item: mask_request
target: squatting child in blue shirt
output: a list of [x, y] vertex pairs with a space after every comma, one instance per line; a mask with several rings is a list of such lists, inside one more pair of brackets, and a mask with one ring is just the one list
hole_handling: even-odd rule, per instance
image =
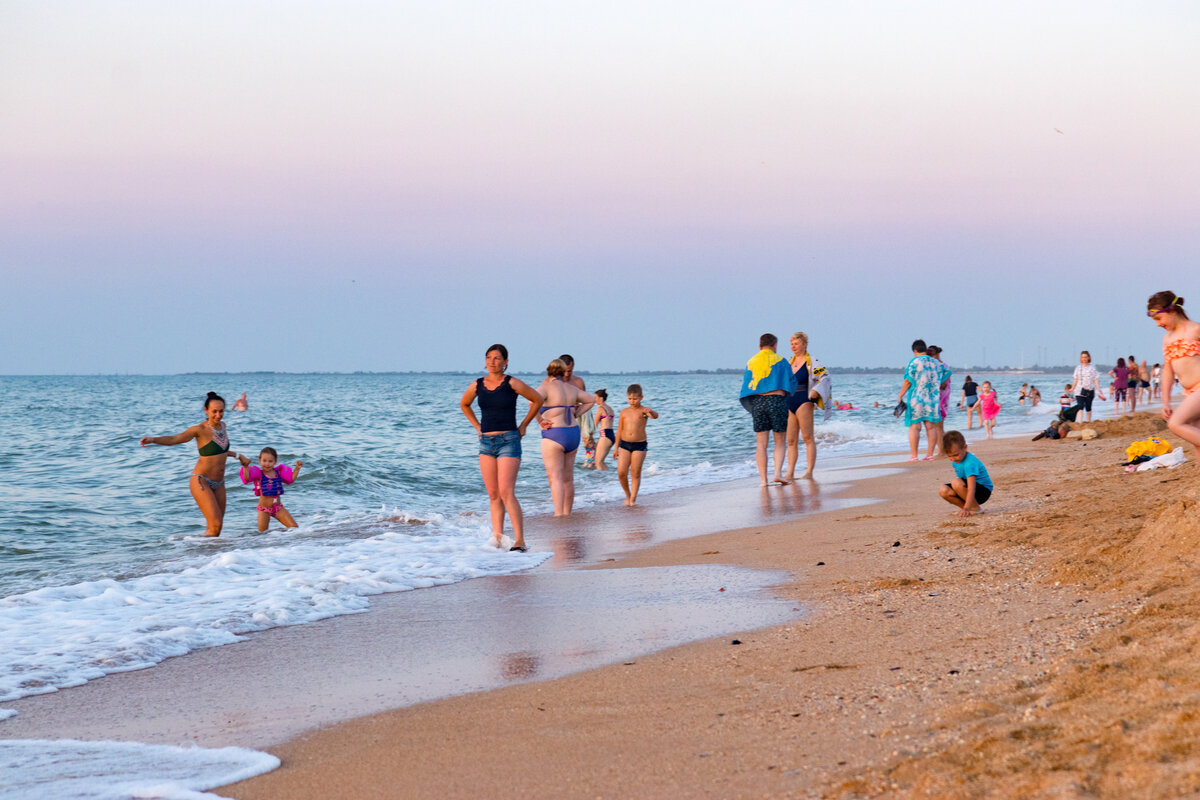
[[988, 500], [995, 487], [986, 468], [978, 457], [968, 451], [964, 436], [958, 431], [952, 430], [945, 433], [942, 440], [943, 453], [952, 461], [956, 477], [951, 483], [944, 484], [939, 491], [941, 497], [959, 508], [957, 515], [965, 517], [982, 512], [981, 505]]

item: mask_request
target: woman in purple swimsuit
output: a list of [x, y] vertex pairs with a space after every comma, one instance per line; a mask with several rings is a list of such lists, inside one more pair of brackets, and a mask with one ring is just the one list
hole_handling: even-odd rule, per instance
[[568, 368], [561, 359], [554, 359], [547, 367], [547, 378], [536, 391], [544, 400], [538, 418], [543, 433], [541, 447], [556, 516], [565, 516], [571, 513], [574, 497], [574, 458], [581, 439], [578, 418], [595, 404], [595, 396], [563, 380]]

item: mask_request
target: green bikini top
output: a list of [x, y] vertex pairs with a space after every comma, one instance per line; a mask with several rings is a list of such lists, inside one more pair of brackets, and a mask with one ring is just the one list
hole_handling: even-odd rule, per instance
[[198, 448], [198, 452], [200, 456], [208, 456], [219, 455], [227, 452], [230, 450], [227, 429], [223, 427], [219, 432], [209, 426], [207, 426], [212, 434], [212, 438], [210, 442]]

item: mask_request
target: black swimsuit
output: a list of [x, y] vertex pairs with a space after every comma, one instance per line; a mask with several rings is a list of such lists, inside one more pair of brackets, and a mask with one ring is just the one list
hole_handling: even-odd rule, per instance
[[809, 396], [809, 370], [806, 362], [795, 374], [797, 382], [797, 387], [795, 392], [788, 396], [788, 410], [793, 413], [807, 403], [812, 402]]

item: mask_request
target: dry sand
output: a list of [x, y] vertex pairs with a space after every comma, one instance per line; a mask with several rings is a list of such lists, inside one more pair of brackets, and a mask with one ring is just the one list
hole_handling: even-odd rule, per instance
[[787, 571], [792, 577], [777, 593], [815, 610], [799, 622], [680, 647], [567, 677], [452, 698], [358, 719], [270, 748], [285, 764], [275, 772], [215, 791], [238, 800], [425, 797], [558, 798], [697, 797], [1163, 797], [1200, 791], [1200, 660], [1192, 652], [1200, 635], [1200, 593], [1191, 578], [1200, 555], [1196, 465], [1127, 475], [1117, 466], [1129, 441], [1163, 431], [1162, 421], [1146, 415], [1091, 425], [1104, 435], [1094, 441], [987, 441], [971, 448], [985, 461], [999, 488], [981, 517], [957, 518], [935, 492], [952, 470], [948, 462], [922, 463], [901, 474], [862, 481], [854, 489], [887, 502], [662, 544], [624, 556], [604, 568], [717, 563]]

